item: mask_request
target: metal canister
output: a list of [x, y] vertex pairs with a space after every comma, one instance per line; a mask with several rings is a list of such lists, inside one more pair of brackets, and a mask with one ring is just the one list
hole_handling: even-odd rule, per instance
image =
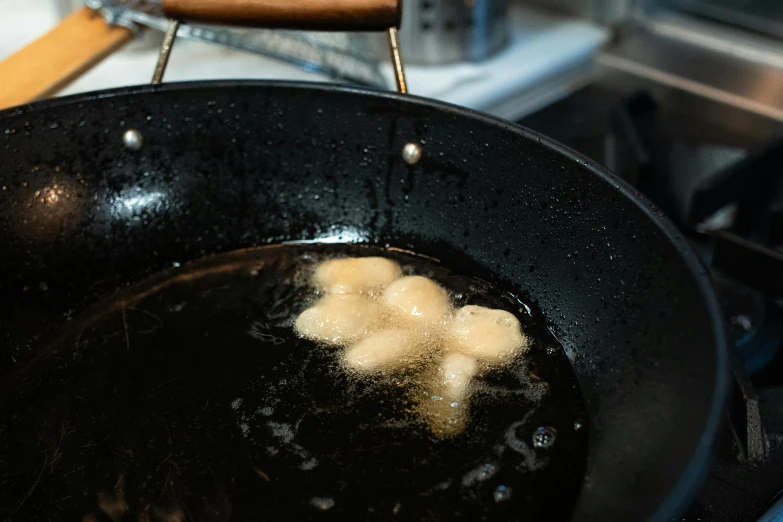
[[402, 51], [405, 58], [409, 63], [434, 65], [452, 63], [462, 61], [480, 61], [488, 58], [503, 48], [509, 39], [509, 26], [507, 16], [507, 0], [405, 0], [403, 19], [400, 35]]

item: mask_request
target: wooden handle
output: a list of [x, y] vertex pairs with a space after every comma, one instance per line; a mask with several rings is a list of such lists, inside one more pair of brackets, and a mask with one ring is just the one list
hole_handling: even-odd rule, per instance
[[133, 38], [131, 31], [126, 28], [108, 25], [100, 15], [85, 7], [66, 18], [56, 27], [40, 38], [4, 60], [0, 62], [0, 109], [6, 108], [48, 97], [56, 93]]
[[380, 31], [400, 25], [402, 10], [402, 0], [163, 0], [163, 9], [167, 16], [181, 21], [255, 27], [331, 31]]

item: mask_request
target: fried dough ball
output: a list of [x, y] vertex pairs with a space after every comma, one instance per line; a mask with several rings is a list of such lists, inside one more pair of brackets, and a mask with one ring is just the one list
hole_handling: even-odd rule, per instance
[[366, 338], [346, 351], [343, 362], [349, 367], [362, 372], [389, 371], [404, 369], [415, 364], [419, 351], [419, 346], [413, 333], [406, 330], [383, 330]]
[[528, 339], [521, 331], [521, 325], [518, 319], [512, 314], [505, 311], [470, 305], [457, 310], [453, 321], [449, 327], [446, 349], [472, 357], [484, 364], [496, 365], [510, 362], [519, 353], [527, 349]]
[[435, 393], [419, 405], [421, 413], [433, 434], [442, 438], [448, 438], [459, 434], [465, 429], [469, 417], [468, 413], [471, 381], [478, 374], [479, 368], [478, 362], [474, 358], [458, 353], [450, 353], [442, 361], [433, 377], [431, 388]]
[[419, 276], [407, 276], [395, 281], [388, 286], [383, 295], [383, 301], [389, 307], [402, 319], [414, 321], [418, 323], [436, 323], [443, 320], [451, 310], [450, 304], [447, 292], [435, 282], [425, 277]]
[[444, 358], [439, 367], [437, 375], [438, 377], [437, 388], [444, 399], [450, 402], [460, 402], [465, 401], [468, 397], [470, 384], [472, 380], [477, 374], [479, 370], [478, 362], [474, 358], [458, 353], [450, 353]]
[[355, 258], [335, 259], [321, 263], [316, 270], [313, 279], [316, 286], [330, 293], [339, 294], [347, 294], [368, 292], [384, 286], [399, 278], [402, 273], [398, 263], [382, 257], [361, 257]]
[[374, 302], [359, 295], [329, 295], [299, 315], [295, 323], [295, 329], [300, 336], [310, 339], [334, 345], [343, 345], [359, 340], [369, 333], [380, 314], [380, 307]]
[[425, 403], [421, 404], [419, 413], [427, 425], [430, 431], [435, 437], [443, 439], [450, 438], [460, 434], [466, 429], [469, 419], [469, 408], [466, 403], [458, 402], [450, 403], [445, 400], [438, 400], [431, 398]]

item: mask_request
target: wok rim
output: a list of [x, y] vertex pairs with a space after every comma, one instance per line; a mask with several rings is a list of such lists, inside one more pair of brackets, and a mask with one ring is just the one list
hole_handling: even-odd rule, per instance
[[[10, 117], [65, 106], [124, 96], [139, 96], [162, 92], [210, 89], [261, 88], [278, 88], [307, 90], [313, 92], [337, 92], [369, 98], [390, 100], [440, 110], [455, 116], [475, 120], [538, 142], [580, 164], [633, 203], [652, 221], [675, 248], [696, 282], [707, 310], [715, 340], [716, 372], [711, 403], [702, 433], [690, 461], [671, 490], [649, 520], [653, 522], [662, 522], [671, 520], [680, 514], [694, 498], [705, 481], [712, 462], [713, 446], [722, 423], [724, 407], [727, 401], [729, 377], [729, 346], [728, 333], [721, 305], [708, 270], [671, 220], [639, 191], [606, 167], [549, 137], [512, 122], [468, 108], [414, 95], [345, 85], [299, 81], [271, 80], [210, 80], [166, 83], [158, 86], [146, 85], [122, 87], [77, 94], [25, 104], [0, 111], [0, 122]], [[582, 500], [578, 500], [575, 509], [576, 513]]]

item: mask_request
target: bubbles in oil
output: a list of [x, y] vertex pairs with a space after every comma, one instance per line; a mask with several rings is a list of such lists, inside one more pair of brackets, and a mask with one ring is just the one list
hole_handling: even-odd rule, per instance
[[554, 429], [550, 427], [540, 427], [535, 430], [533, 437], [533, 445], [537, 448], [547, 449], [550, 448], [554, 445], [556, 438], [556, 433]]
[[504, 485], [499, 485], [495, 490], [493, 496], [495, 502], [502, 502], [506, 501], [510, 499], [512, 495], [512, 488], [508, 487]]
[[[386, 257], [373, 256], [337, 257], [319, 260], [301, 274], [309, 276], [309, 280], [299, 281], [316, 289], [321, 298], [297, 317], [295, 327], [297, 334], [345, 351], [342, 359], [346, 368], [377, 381], [384, 375], [406, 373], [404, 381], [411, 391], [412, 400], [434, 435], [441, 438], [456, 436], [465, 429], [469, 420], [471, 393], [475, 381], [504, 367], [523, 355], [530, 340], [520, 332], [519, 320], [509, 311], [468, 304], [465, 297], [476, 293], [476, 281], [460, 278], [473, 287], [453, 290], [459, 276], [453, 276], [449, 293], [438, 282], [418, 271], [423, 267], [408, 263], [402, 271], [398, 263]], [[398, 387], [401, 381], [394, 379], [390, 383]], [[527, 306], [517, 312], [529, 313]], [[553, 347], [549, 345], [548, 352], [551, 356]]]
[[322, 511], [326, 511], [331, 509], [335, 506], [335, 501], [331, 498], [317, 497], [313, 497], [309, 503], [318, 510]]
[[[0, 434], [0, 476], [10, 477], [0, 492], [0, 506], [14, 506], [29, 493], [18, 514], [25, 519], [46, 519], [56, 515], [78, 520], [121, 497], [124, 516], [135, 519], [146, 513], [190, 513], [187, 517], [220, 520], [239, 520], [318, 520], [326, 513], [348, 519], [396, 520], [479, 520], [515, 512], [549, 520], [566, 520], [581, 488], [585, 463], [587, 430], [574, 424], [587, 418], [573, 371], [542, 318], [532, 316], [513, 294], [448, 266], [402, 252], [335, 245], [289, 245], [233, 253], [204, 260], [156, 276], [71, 320], [51, 338], [42, 340], [37, 361], [2, 384], [7, 400], [0, 405], [0, 415], [9, 425]], [[345, 370], [335, 349], [296, 337], [292, 328], [296, 316], [323, 296], [308, 284], [316, 263], [335, 256], [387, 255], [401, 264], [404, 273], [428, 276], [448, 290], [456, 306], [475, 305], [507, 310], [517, 316], [532, 343], [526, 357], [515, 362], [507, 372], [491, 372], [475, 384], [470, 401], [471, 415], [463, 433], [451, 439], [435, 440], [413, 410], [417, 400], [434, 400], [412, 371], [372, 380]], [[542, 425], [557, 429], [557, 442], [545, 451], [536, 448], [532, 433]], [[39, 454], [25, 450], [30, 439], [36, 441]], [[409, 390], [422, 390], [421, 399]], [[28, 411], [44, 412], [33, 418]]]
[[462, 479], [462, 485], [467, 487], [475, 485], [476, 483], [485, 481], [493, 477], [499, 470], [499, 465], [492, 463], [484, 463], [465, 474]]

